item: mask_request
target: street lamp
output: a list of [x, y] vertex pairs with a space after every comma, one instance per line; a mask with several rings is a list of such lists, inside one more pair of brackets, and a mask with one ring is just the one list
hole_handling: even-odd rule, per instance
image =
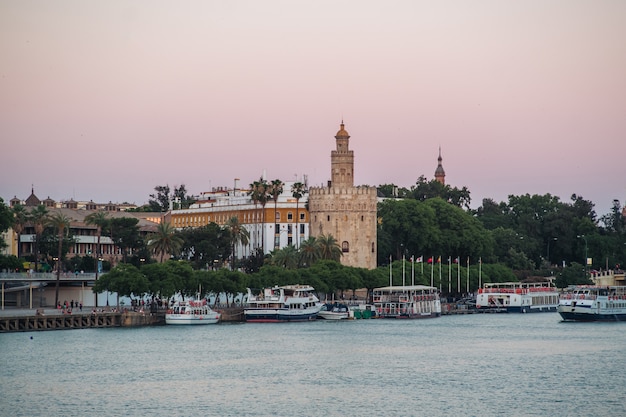
[[550, 245], [551, 241], [555, 241], [559, 238], [556, 237], [555, 237], [548, 239], [547, 250], [547, 260], [549, 264], [550, 265], [551, 265], [550, 258]]
[[584, 264], [585, 278], [587, 278], [587, 271], [588, 253], [588, 243], [585, 235], [577, 235], [577, 238], [582, 238], [585, 242], [585, 255]]

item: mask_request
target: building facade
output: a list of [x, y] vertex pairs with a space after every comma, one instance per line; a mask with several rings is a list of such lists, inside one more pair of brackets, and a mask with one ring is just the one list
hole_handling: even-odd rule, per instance
[[342, 252], [341, 263], [348, 266], [359, 267], [370, 269], [376, 268], [377, 254], [377, 231], [376, 227], [377, 205], [377, 187], [365, 186], [354, 186], [354, 153], [349, 148], [349, 141], [350, 137], [342, 120], [340, 128], [335, 137], [336, 141], [336, 149], [331, 152], [331, 179], [326, 186], [318, 187], [310, 187], [309, 192], [309, 205], [311, 236], [316, 237], [320, 235], [332, 235], [340, 245]]
[[[202, 227], [212, 222], [222, 226], [226, 225], [230, 218], [237, 217], [241, 225], [248, 231], [250, 236], [248, 244], [244, 245], [239, 244], [235, 250], [238, 258], [249, 256], [255, 249], [260, 248], [265, 255], [275, 249], [280, 249], [293, 244], [297, 249], [301, 242], [309, 237], [309, 215], [306, 205], [309, 195], [305, 192], [300, 199], [296, 199], [291, 191], [295, 181], [283, 183], [283, 191], [278, 197], [276, 202], [269, 198], [264, 206], [254, 202], [247, 189], [240, 189], [237, 178], [232, 189], [220, 187], [208, 192], [202, 193], [198, 201], [186, 209], [171, 210], [166, 217], [173, 227], [179, 230], [190, 227]], [[306, 178], [301, 182], [306, 185]]]
[[[67, 255], [67, 259], [76, 256], [96, 256], [110, 262], [114, 265], [122, 260], [122, 253], [109, 236], [100, 235], [100, 253], [97, 253], [98, 240], [97, 235], [97, 227], [91, 224], [87, 224], [86, 217], [97, 211], [105, 211], [108, 218], [117, 218], [126, 217], [137, 218], [139, 231], [142, 236], [155, 231], [158, 224], [161, 220], [161, 213], [135, 212], [125, 212], [131, 206], [127, 204], [121, 205], [110, 203], [79, 202], [72, 200], [57, 202], [49, 197], [44, 200], [40, 200], [31, 188], [31, 194], [24, 201], [16, 197], [10, 200], [10, 207], [17, 205], [23, 205], [28, 212], [35, 207], [41, 205], [45, 206], [49, 214], [53, 215], [58, 212], [71, 219], [69, 234], [75, 241]], [[34, 225], [29, 222], [24, 225], [24, 229], [18, 236], [13, 229], [9, 229], [4, 235], [4, 239], [8, 246], [4, 254], [25, 257], [23, 256], [34, 255], [36, 234]]]

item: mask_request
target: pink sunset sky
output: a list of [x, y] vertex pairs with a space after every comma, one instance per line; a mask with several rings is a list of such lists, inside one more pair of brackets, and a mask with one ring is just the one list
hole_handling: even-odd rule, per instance
[[574, 193], [595, 203], [598, 216], [608, 213], [614, 199], [626, 204], [626, 0], [369, 1], [365, 0], [265, 1], [5, 1], [0, 2], [0, 195], [6, 202], [15, 196], [25, 199], [33, 186], [39, 198], [145, 203], [157, 185], [184, 185], [191, 195], [219, 186], [232, 186], [235, 177], [245, 186], [267, 172], [267, 178], [288, 181], [307, 174], [310, 185], [320, 185], [330, 179], [330, 151], [336, 147], [334, 137], [343, 118], [355, 156], [355, 184], [376, 185], [391, 183], [410, 188], [421, 174], [433, 179], [440, 145], [448, 185], [469, 188], [474, 209], [486, 198], [507, 202], [509, 194], [553, 194], [568, 202]]

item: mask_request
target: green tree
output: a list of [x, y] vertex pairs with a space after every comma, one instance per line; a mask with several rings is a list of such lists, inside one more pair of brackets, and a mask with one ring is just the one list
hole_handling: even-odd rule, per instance
[[262, 211], [261, 216], [261, 232], [262, 238], [259, 246], [264, 252], [264, 245], [265, 241], [264, 237], [265, 225], [265, 207], [269, 198], [269, 185], [265, 179], [262, 178], [250, 184], [250, 191], [248, 192], [255, 206], [260, 205]]
[[184, 209], [189, 208], [191, 204], [195, 203], [195, 199], [187, 194], [186, 186], [183, 184], [179, 185], [181, 186], [175, 187], [173, 195], [174, 201], [174, 209]]
[[181, 249], [181, 256], [185, 259], [190, 260], [194, 268], [198, 269], [214, 267], [222, 263], [229, 257], [231, 252], [229, 231], [212, 222], [205, 226], [197, 228], [188, 228], [184, 229], [180, 232], [183, 242]]
[[103, 211], [97, 211], [92, 213], [91, 213], [85, 217], [85, 223], [88, 225], [92, 225], [96, 226], [97, 240], [95, 257], [95, 279], [98, 280], [99, 272], [98, 264], [101, 254], [101, 238], [102, 232], [107, 226], [109, 221], [108, 217], [107, 212]]
[[44, 205], [39, 205], [31, 209], [28, 217], [29, 221], [33, 224], [35, 232], [36, 239], [34, 243], [35, 271], [39, 270], [38, 269], [39, 253], [39, 244], [41, 237], [48, 222], [49, 213], [47, 209]]
[[17, 203], [12, 209], [13, 213], [13, 220], [12, 227], [15, 232], [17, 236], [17, 257], [20, 258], [21, 256], [21, 236], [24, 229], [29, 220], [29, 215], [24, 206]]
[[314, 237], [310, 237], [301, 243], [299, 250], [300, 257], [299, 262], [301, 266], [310, 267], [317, 261], [321, 258], [320, 249], [317, 241]]
[[293, 245], [289, 245], [280, 249], [275, 249], [270, 253], [269, 264], [289, 269], [297, 269], [299, 265], [299, 255], [297, 250]]
[[248, 245], [249, 239], [249, 233], [247, 229], [240, 224], [238, 216], [232, 216], [227, 222], [226, 227], [230, 234], [230, 243], [231, 247], [232, 259], [231, 269], [235, 270], [237, 262], [236, 252], [236, 248], [239, 243], [243, 246]]
[[117, 247], [122, 251], [123, 263], [126, 263], [128, 250], [140, 247], [142, 240], [139, 233], [138, 222], [140, 221], [136, 218], [124, 217], [118, 218], [111, 218], [108, 223], [107, 228], [111, 239]]
[[150, 288], [150, 284], [145, 275], [140, 272], [138, 268], [133, 265], [124, 263], [120, 263], [97, 281], [93, 285], [92, 290], [96, 295], [105, 291], [117, 293], [117, 305], [119, 308], [119, 295], [131, 297], [135, 296], [139, 297], [148, 292]]
[[390, 198], [407, 198], [407, 197], [411, 198], [410, 194], [408, 189], [404, 187], [399, 187], [394, 184], [382, 184], [377, 187], [379, 195], [383, 197]]
[[275, 226], [274, 235], [274, 248], [279, 248], [279, 239], [280, 231], [278, 227], [277, 216], [277, 204], [278, 198], [283, 191], [284, 187], [284, 183], [278, 179], [274, 179], [270, 184], [269, 189], [269, 193], [271, 196], [274, 203], [275, 208], [274, 213], [274, 218], [273, 222]]
[[61, 212], [56, 212], [49, 217], [49, 223], [57, 232], [58, 245], [57, 254], [58, 263], [57, 268], [55, 290], [55, 306], [58, 306], [59, 296], [59, 291], [61, 268], [62, 261], [64, 257], [63, 254], [63, 242], [64, 234], [70, 231], [71, 219]]
[[415, 186], [411, 187], [410, 193], [407, 195], [419, 201], [425, 201], [434, 198], [439, 198], [460, 208], [470, 209], [469, 208], [471, 201], [469, 190], [465, 187], [459, 189], [455, 187], [453, 188], [448, 185], [445, 185], [434, 179], [429, 181], [422, 175], [417, 179]]
[[291, 188], [292, 195], [296, 200], [296, 243], [295, 245], [297, 250], [300, 246], [299, 227], [299, 201], [304, 195], [307, 191], [307, 188], [305, 184], [300, 182], [295, 182]]
[[[14, 214], [12, 210], [8, 207], [7, 207], [2, 198], [0, 198], [0, 234], [8, 230], [12, 226], [14, 218]], [[0, 249], [6, 247], [4, 240], [0, 240]]]
[[585, 269], [584, 265], [576, 262], [574, 262], [569, 266], [565, 267], [557, 277], [555, 280], [555, 285], [559, 288], [565, 288], [571, 285], [589, 285], [594, 283], [585, 274]]
[[328, 234], [321, 234], [316, 238], [316, 242], [319, 248], [320, 259], [331, 260], [339, 262], [343, 254], [341, 248], [336, 240], [332, 235]]
[[170, 192], [170, 188], [168, 184], [164, 186], [157, 186], [153, 189], [157, 192], [154, 194], [150, 194], [149, 197], [148, 203], [150, 207], [150, 211], [159, 212], [165, 213], [165, 212], [169, 211], [169, 206], [171, 199]]
[[437, 227], [435, 210], [431, 207], [414, 199], [394, 200], [390, 199], [379, 203], [378, 208], [379, 223], [378, 228], [378, 249], [379, 263], [383, 264], [383, 260], [387, 260], [391, 253], [396, 259], [400, 259], [404, 250], [411, 255], [419, 255], [431, 253], [440, 246], [440, 231]]
[[178, 255], [183, 244], [183, 240], [169, 222], [162, 222], [158, 224], [155, 234], [154, 232], [148, 236], [148, 249], [154, 253], [160, 255], [160, 262], [162, 263], [165, 254]]

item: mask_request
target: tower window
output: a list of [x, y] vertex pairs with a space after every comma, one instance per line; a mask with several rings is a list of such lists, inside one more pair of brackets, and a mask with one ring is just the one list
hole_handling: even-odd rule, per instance
[[327, 221], [330, 221], [330, 215], [327, 216]]
[[346, 253], [349, 252], [349, 245], [348, 241], [343, 241], [342, 244], [342, 252]]

